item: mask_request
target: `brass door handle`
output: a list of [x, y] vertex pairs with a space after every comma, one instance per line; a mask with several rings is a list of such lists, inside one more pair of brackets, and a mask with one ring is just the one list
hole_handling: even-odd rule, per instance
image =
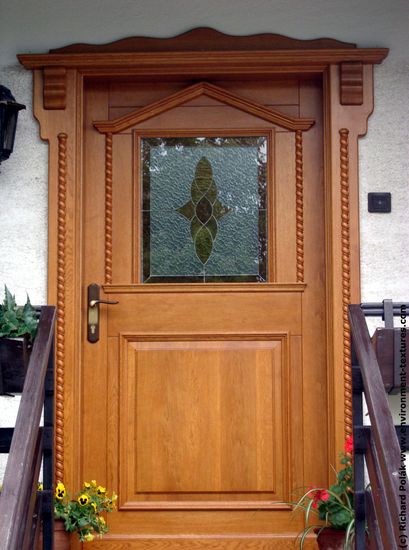
[[99, 305], [101, 304], [114, 305], [119, 303], [118, 301], [110, 300], [104, 300], [100, 299], [100, 286], [96, 284], [90, 284], [88, 287], [87, 297], [88, 299], [88, 307], [87, 330], [87, 340], [91, 343], [95, 343], [99, 341], [99, 330], [100, 310]]
[[95, 300], [90, 300], [88, 305], [89, 305], [90, 308], [94, 308], [96, 305], [101, 304], [114, 305], [119, 303], [119, 301], [110, 301], [106, 300], [94, 299]]

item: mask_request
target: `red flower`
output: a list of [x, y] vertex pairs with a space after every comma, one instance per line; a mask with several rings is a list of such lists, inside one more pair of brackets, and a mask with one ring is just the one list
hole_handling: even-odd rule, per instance
[[353, 451], [353, 439], [352, 435], [349, 435], [346, 440], [345, 445], [345, 450], [348, 454], [349, 453]]
[[330, 496], [327, 490], [323, 489], [318, 489], [311, 495], [313, 496], [309, 497], [313, 499], [312, 508], [316, 509], [321, 501], [327, 501], [330, 497]]
[[327, 490], [322, 490], [320, 495], [320, 499], [321, 501], [325, 501], [329, 500], [330, 496], [330, 495]]

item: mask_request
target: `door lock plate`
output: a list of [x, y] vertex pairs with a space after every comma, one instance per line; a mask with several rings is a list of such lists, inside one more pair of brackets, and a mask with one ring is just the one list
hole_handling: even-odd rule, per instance
[[101, 303], [105, 304], [112, 305], [118, 304], [118, 301], [100, 300], [100, 286], [94, 283], [88, 286], [87, 300], [88, 306], [87, 329], [87, 338], [90, 343], [95, 343], [99, 341], [99, 330], [100, 308]]

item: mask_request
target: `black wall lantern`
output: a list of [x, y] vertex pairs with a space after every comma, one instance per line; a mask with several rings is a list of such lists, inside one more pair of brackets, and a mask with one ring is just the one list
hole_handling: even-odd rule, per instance
[[9, 89], [0, 85], [0, 163], [5, 160], [8, 159], [13, 150], [15, 136], [17, 123], [18, 111], [26, 108], [25, 106], [16, 102]]

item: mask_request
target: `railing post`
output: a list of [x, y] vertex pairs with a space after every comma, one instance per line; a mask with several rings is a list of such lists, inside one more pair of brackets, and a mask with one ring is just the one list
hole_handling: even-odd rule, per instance
[[[30, 546], [32, 540], [33, 530], [35, 501], [40, 470], [43, 446], [43, 440], [47, 441], [47, 431], [49, 427], [40, 428], [41, 415], [44, 403], [44, 385], [50, 351], [53, 339], [55, 312], [55, 307], [45, 306], [41, 308], [40, 320], [29, 363], [12, 440], [0, 497], [0, 550], [24, 550]], [[47, 413], [47, 423], [51, 419]]]
[[43, 487], [42, 514], [43, 536], [43, 550], [54, 550], [54, 517], [53, 494], [54, 472], [54, 341], [53, 341], [50, 352], [48, 363], [45, 383], [44, 400], [44, 426], [46, 437], [43, 452]]
[[[372, 491], [366, 493], [367, 501], [367, 518], [372, 538], [370, 546], [382, 550], [391, 550], [408, 547], [400, 545], [403, 538], [407, 541], [405, 533], [401, 533], [399, 519], [400, 507], [398, 491], [399, 487], [399, 474], [401, 453], [377, 358], [372, 344], [363, 310], [369, 309], [371, 315], [382, 313], [387, 309], [386, 321], [390, 324], [395, 310], [393, 304], [385, 301], [383, 308], [380, 304], [350, 305], [349, 310], [351, 333], [359, 365], [359, 369], [371, 424], [371, 427], [357, 426], [356, 433], [357, 455], [357, 467], [359, 471], [359, 452], [366, 448], [365, 459]], [[357, 470], [356, 488], [359, 494], [362, 488], [362, 478]], [[365, 436], [365, 444], [359, 441], [363, 433]], [[362, 414], [361, 405], [357, 402], [358, 411]], [[405, 475], [405, 486], [408, 481]]]
[[366, 521], [365, 504], [365, 459], [364, 455], [366, 446], [363, 422], [363, 401], [362, 397], [363, 387], [362, 378], [355, 352], [353, 342], [351, 342], [352, 366], [352, 397], [353, 419], [354, 457], [354, 502], [355, 524], [355, 550], [365, 550], [365, 525]]

